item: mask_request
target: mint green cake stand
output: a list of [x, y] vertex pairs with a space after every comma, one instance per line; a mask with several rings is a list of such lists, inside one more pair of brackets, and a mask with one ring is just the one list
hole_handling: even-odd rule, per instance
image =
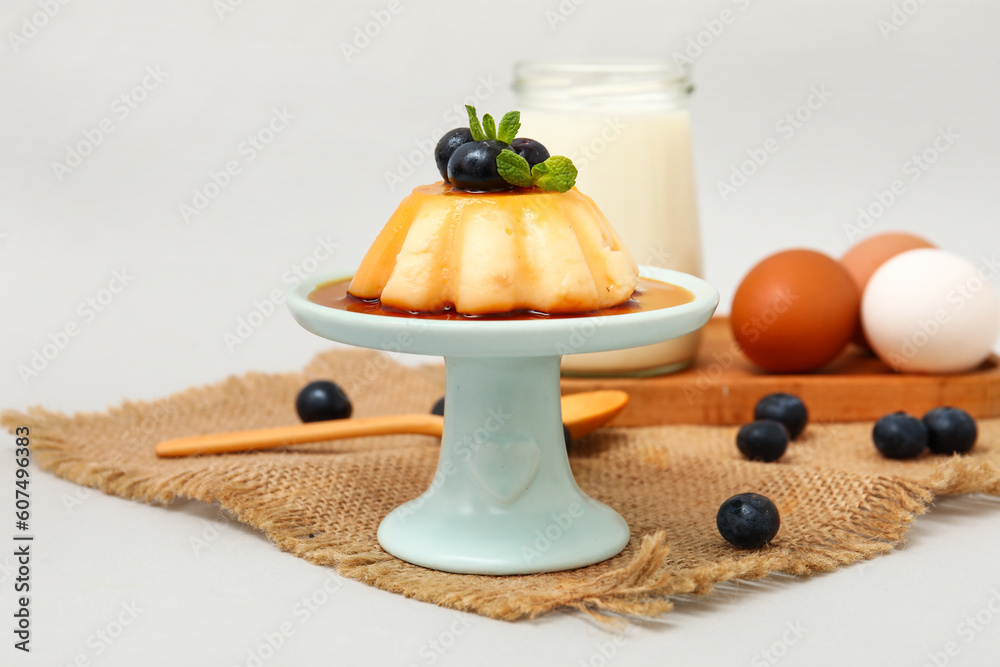
[[720, 299], [716, 289], [696, 277], [665, 269], [641, 266], [641, 276], [682, 286], [695, 294], [694, 302], [664, 309], [627, 314], [544, 320], [430, 320], [390, 317], [334, 309], [309, 302], [307, 296], [318, 285], [345, 277], [339, 273], [307, 279], [289, 292], [287, 303], [295, 319], [307, 330], [327, 339], [363, 347], [445, 357], [446, 373], [446, 414], [437, 471], [425, 493], [390, 512], [379, 525], [378, 541], [387, 552], [405, 561], [442, 571], [492, 575], [538, 573], [582, 567], [617, 555], [629, 541], [629, 526], [616, 511], [584, 494], [575, 482], [565, 449], [560, 406], [560, 361], [563, 354], [603, 351], [640, 346], [673, 339], [698, 329], [710, 319]]

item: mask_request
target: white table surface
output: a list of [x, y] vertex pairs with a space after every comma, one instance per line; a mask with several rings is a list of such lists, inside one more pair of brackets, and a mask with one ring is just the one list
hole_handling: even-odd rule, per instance
[[[384, 177], [460, 100], [479, 91], [481, 109], [502, 113], [512, 107], [511, 64], [524, 57], [668, 56], [714, 25], [718, 33], [695, 61], [694, 134], [707, 278], [721, 290], [723, 313], [740, 278], [758, 259], [785, 246], [810, 246], [838, 256], [851, 244], [844, 227], [945, 128], [959, 139], [869, 230], [909, 229], [979, 263], [1000, 250], [1000, 205], [996, 196], [1000, 83], [1000, 4], [985, 2], [862, 1], [613, 2], [609, 0], [489, 3], [182, 1], [152, 5], [117, 0], [11, 0], [2, 9], [4, 43], [0, 50], [0, 280], [2, 286], [0, 407], [96, 411], [124, 400], [152, 398], [242, 372], [295, 370], [329, 344], [300, 330], [279, 308], [243, 343], [229, 350], [224, 336], [298, 269], [353, 267], [405, 191], [436, 176], [426, 163], [392, 189]], [[982, 497], [943, 499], [913, 525], [905, 547], [886, 557], [810, 579], [781, 578], [722, 586], [710, 597], [677, 601], [676, 610], [656, 621], [632, 624], [618, 635], [575, 613], [554, 613], [532, 622], [504, 623], [408, 600], [340, 577], [275, 549], [266, 539], [197, 502], [152, 507], [90, 492], [33, 468], [32, 653], [15, 652], [9, 629], [0, 650], [3, 665], [486, 665], [995, 664], [1000, 642], [1000, 500]], [[774, 124], [804, 101], [812, 86], [826, 86], [833, 96], [739, 193], [723, 201], [715, 186], [749, 150], [774, 134]], [[185, 222], [178, 207], [233, 159], [241, 170], [204, 210]], [[17, 370], [57, 332], [74, 323], [80, 330], [37, 377], [23, 381]], [[52, 164], [106, 119], [100, 145], [60, 181]], [[13, 537], [13, 438], [7, 435], [0, 467], [5, 522], [0, 539]], [[348, 62], [341, 48], [374, 13], [393, 18]], [[14, 609], [11, 547], [0, 555], [1, 611], [9, 628]], [[98, 313], [79, 304], [100, 296], [117, 270], [129, 283]], [[251, 159], [240, 143], [272, 121], [281, 132]], [[145, 81], [131, 109], [121, 99]]]

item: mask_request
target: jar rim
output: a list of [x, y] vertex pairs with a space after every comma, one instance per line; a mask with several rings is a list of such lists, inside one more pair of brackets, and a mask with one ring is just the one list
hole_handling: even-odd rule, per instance
[[518, 61], [514, 65], [515, 84], [532, 75], [546, 74], [573, 73], [577, 74], [588, 73], [605, 75], [610, 74], [658, 74], [663, 81], [681, 84], [690, 82], [690, 66], [685, 63], [665, 59], [617, 58], [580, 58], [571, 60], [557, 59], [537, 59]]
[[558, 109], [577, 112], [626, 108], [634, 112], [652, 111], [685, 107], [689, 96], [694, 90], [686, 63], [662, 59], [622, 59], [527, 60], [515, 63], [512, 87], [522, 103], [534, 108]]

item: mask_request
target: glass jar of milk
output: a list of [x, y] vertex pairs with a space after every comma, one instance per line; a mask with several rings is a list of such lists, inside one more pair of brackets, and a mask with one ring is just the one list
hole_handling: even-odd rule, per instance
[[[570, 156], [579, 171], [577, 186], [594, 200], [624, 241], [637, 263], [701, 275], [701, 250], [690, 135], [689, 96], [693, 89], [687, 71], [668, 61], [585, 61], [577, 62], [524, 62], [516, 64], [514, 86], [522, 123], [519, 136], [540, 140], [552, 154]], [[618, 351], [563, 356], [563, 373], [582, 375], [652, 375], [672, 372], [689, 366], [697, 353], [700, 331], [681, 338], [658, 344]]]

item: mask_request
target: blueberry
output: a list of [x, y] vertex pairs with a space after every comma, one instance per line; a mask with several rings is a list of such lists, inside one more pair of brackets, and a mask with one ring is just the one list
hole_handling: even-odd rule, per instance
[[514, 152], [523, 157], [528, 163], [530, 167], [543, 162], [550, 157], [548, 150], [539, 142], [535, 140], [527, 138], [517, 138], [510, 142], [510, 149]]
[[435, 148], [434, 155], [437, 167], [445, 182], [450, 182], [447, 173], [447, 167], [450, 157], [459, 146], [473, 141], [472, 133], [468, 127], [460, 127], [449, 131], [442, 136]]
[[352, 412], [352, 405], [343, 390], [335, 383], [325, 380], [310, 382], [299, 393], [296, 400], [296, 410], [302, 422], [311, 422], [349, 418]]
[[928, 446], [931, 451], [938, 454], [944, 454], [963, 453], [969, 451], [975, 444], [978, 433], [977, 425], [973, 417], [963, 410], [947, 406], [933, 409], [923, 416], [922, 420], [928, 431]]
[[789, 437], [788, 432], [783, 424], [771, 419], [761, 419], [742, 426], [739, 430], [737, 436], [737, 446], [740, 452], [749, 459], [767, 462], [775, 461], [781, 457], [787, 448]]
[[443, 396], [434, 403], [434, 404], [431, 410], [431, 414], [438, 415], [444, 417], [445, 397]]
[[567, 426], [563, 423], [563, 431], [564, 439], [567, 450], [571, 449], [573, 440], [572, 441], [572, 436]]
[[903, 412], [898, 412], [881, 417], [876, 423], [873, 429], [873, 440], [876, 447], [884, 457], [895, 459], [908, 459], [916, 457], [927, 447], [928, 439], [928, 428], [923, 422]]
[[756, 493], [741, 493], [728, 498], [720, 507], [717, 514], [717, 526], [720, 533], [725, 540], [739, 548], [750, 549], [762, 546], [774, 538], [780, 528], [780, 518], [776, 505], [769, 499]]
[[755, 406], [754, 418], [758, 420], [769, 419], [781, 422], [785, 427], [791, 440], [797, 438], [804, 429], [808, 421], [808, 411], [802, 400], [797, 396], [785, 393], [774, 393], [763, 397]]
[[467, 143], [458, 147], [450, 157], [447, 170], [449, 180], [454, 187], [473, 192], [492, 192], [512, 189], [514, 187], [505, 181], [498, 172], [496, 159], [500, 152], [509, 145], [498, 140], [486, 140]]

